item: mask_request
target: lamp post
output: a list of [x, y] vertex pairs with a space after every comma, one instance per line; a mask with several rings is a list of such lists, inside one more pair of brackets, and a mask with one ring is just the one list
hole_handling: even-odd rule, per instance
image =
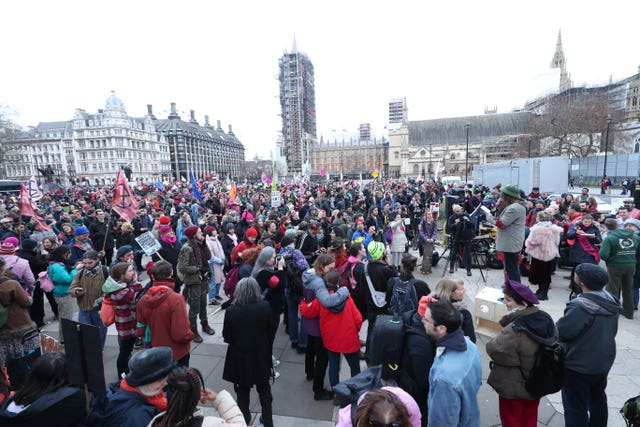
[[530, 136], [528, 139], [528, 157], [530, 160], [531, 156], [531, 145], [532, 141]]
[[465, 186], [467, 185], [468, 181], [468, 168], [469, 148], [469, 135], [470, 123], [466, 123], [465, 125], [466, 135], [466, 148], [465, 169]]
[[606, 121], [606, 127], [605, 148], [605, 154], [603, 172], [603, 180], [606, 176], [607, 174], [606, 170], [607, 170], [608, 146], [609, 132], [609, 130], [612, 119], [610, 115], [608, 115]]

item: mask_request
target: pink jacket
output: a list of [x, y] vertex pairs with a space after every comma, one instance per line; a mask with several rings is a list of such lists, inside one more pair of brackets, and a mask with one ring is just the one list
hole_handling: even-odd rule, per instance
[[[418, 405], [414, 399], [405, 391], [397, 387], [390, 387], [386, 386], [381, 389], [394, 393], [402, 402], [405, 406], [408, 412], [410, 425], [413, 427], [421, 427], [421, 413]], [[335, 427], [352, 427], [351, 414], [351, 404], [339, 410], [339, 420]], [[364, 397], [366, 393], [365, 393], [358, 399], [358, 403], [360, 403]]]
[[543, 222], [537, 223], [530, 229], [530, 234], [525, 242], [526, 252], [534, 258], [545, 262], [550, 261], [559, 256], [558, 247], [559, 246], [560, 234], [563, 231], [562, 228], [549, 222]]
[[10, 270], [23, 282], [32, 290], [34, 289], [36, 281], [27, 260], [20, 258], [16, 255], [2, 255], [6, 262], [6, 268]]

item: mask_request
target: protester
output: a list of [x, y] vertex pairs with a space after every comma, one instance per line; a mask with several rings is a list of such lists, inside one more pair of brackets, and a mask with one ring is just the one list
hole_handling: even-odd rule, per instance
[[526, 251], [531, 257], [531, 264], [528, 278], [530, 283], [539, 286], [535, 296], [540, 300], [547, 300], [554, 263], [559, 254], [558, 250], [562, 228], [551, 223], [551, 218], [544, 210], [537, 213], [537, 221], [531, 229], [525, 243]]
[[502, 253], [503, 258], [505, 275], [510, 280], [520, 282], [519, 262], [519, 256], [524, 244], [526, 209], [519, 203], [520, 195], [520, 191], [516, 185], [507, 185], [501, 188], [501, 195], [498, 207], [499, 213], [496, 218], [496, 226], [498, 227], [496, 243], [496, 250]]
[[153, 284], [141, 298], [136, 305], [138, 328], [138, 336], [144, 336], [144, 326], [150, 327], [151, 337], [151, 346], [156, 347], [168, 347], [172, 349], [172, 354], [178, 365], [188, 367], [190, 358], [190, 344], [194, 337], [193, 331], [191, 331], [185, 302], [183, 297], [174, 291], [173, 270], [169, 262], [161, 260], [153, 264], [151, 271]]
[[179, 255], [182, 245], [169, 225], [161, 225], [157, 229], [161, 246], [160, 250], [152, 256], [152, 260], [156, 262], [160, 260], [165, 260], [171, 264], [173, 271], [174, 288], [175, 292], [179, 293], [183, 282], [179, 279], [177, 267], [178, 263]]
[[541, 345], [552, 346], [558, 341], [558, 333], [552, 318], [545, 312], [534, 306], [540, 302], [535, 294], [525, 285], [509, 280], [503, 287], [504, 301], [508, 314], [502, 317], [499, 322], [503, 328], [500, 334], [489, 341], [486, 345], [486, 351], [492, 362], [488, 383], [499, 394], [499, 413], [503, 427], [537, 427], [539, 398], [533, 396], [525, 389], [524, 382], [535, 363], [536, 353]]
[[225, 263], [225, 256], [224, 251], [218, 236], [217, 229], [212, 226], [205, 227], [206, 242], [212, 255], [209, 261], [209, 264], [211, 276], [208, 283], [208, 301], [210, 305], [219, 305], [222, 298], [219, 294], [220, 287], [224, 280], [225, 276], [224, 277], [223, 267]]
[[15, 237], [11, 236], [6, 238], [0, 245], [0, 256], [4, 258], [7, 270], [11, 270], [26, 291], [30, 293], [34, 289], [36, 280], [29, 264], [28, 260], [19, 257], [17, 253], [19, 246], [19, 240]]
[[608, 373], [615, 360], [616, 354], [616, 344], [615, 339], [618, 328], [618, 318], [622, 310], [617, 299], [604, 289], [609, 280], [609, 276], [605, 270], [596, 265], [585, 263], [580, 265], [575, 269], [576, 282], [582, 289], [582, 293], [567, 304], [563, 316], [556, 323], [559, 333], [560, 342], [564, 350], [564, 384], [562, 390], [565, 426], [570, 427], [598, 426], [606, 427], [608, 418], [607, 396], [605, 392]]
[[434, 248], [434, 244], [436, 241], [438, 228], [436, 222], [434, 221], [432, 212], [428, 208], [425, 212], [424, 217], [418, 225], [418, 229], [419, 235], [418, 244], [420, 255], [424, 258], [422, 259], [421, 274], [431, 274], [433, 262], [432, 259]]
[[464, 296], [466, 291], [464, 283], [461, 279], [450, 277], [445, 277], [437, 283], [433, 296], [436, 299], [442, 301], [450, 301], [458, 310], [462, 317], [461, 328], [465, 336], [469, 338], [472, 342], [476, 343], [476, 335], [472, 315], [468, 309]]
[[[26, 239], [23, 243], [21, 249], [15, 253], [20, 259], [27, 260], [30, 269], [34, 277], [34, 279], [38, 277], [41, 272], [47, 271], [48, 266], [48, 262], [45, 256], [38, 252], [37, 247], [37, 241], [30, 239]], [[38, 327], [45, 326], [44, 317], [44, 297], [45, 293], [40, 286], [40, 281], [37, 280], [32, 294], [33, 302], [29, 310], [30, 315]], [[51, 292], [47, 292], [46, 294], [52, 310], [55, 316], [57, 316], [57, 305]]]
[[[307, 334], [303, 326], [303, 319], [299, 323], [298, 309], [299, 305], [303, 298], [301, 285], [299, 290], [294, 284], [302, 285], [302, 273], [310, 268], [305, 258], [300, 251], [294, 248], [295, 240], [286, 234], [281, 241], [281, 247], [279, 255], [285, 260], [285, 270], [287, 281], [285, 291], [286, 306], [288, 311], [287, 326], [292, 348], [296, 349], [298, 353], [305, 353], [307, 345]], [[295, 265], [294, 267], [287, 259], [290, 259]]]
[[99, 310], [100, 304], [99, 302], [103, 295], [102, 287], [108, 277], [108, 269], [100, 263], [99, 257], [97, 251], [91, 250], [84, 253], [82, 263], [74, 277], [69, 288], [69, 295], [77, 300], [77, 305], [79, 309], [78, 320], [79, 322], [97, 327], [100, 331], [103, 348], [106, 340], [107, 329], [100, 318]]
[[76, 307], [76, 305], [69, 293], [69, 288], [78, 270], [83, 268], [83, 264], [82, 260], [77, 261], [73, 268], [68, 265], [70, 263], [71, 251], [68, 246], [61, 246], [55, 249], [50, 257], [48, 272], [49, 276], [55, 287], [53, 293], [58, 307], [59, 317], [58, 331], [61, 344], [64, 344], [64, 338], [62, 332], [62, 319], [66, 319], [73, 320]]
[[377, 390], [368, 391], [359, 397], [355, 414], [355, 424], [352, 423], [351, 412], [351, 404], [340, 410], [339, 415], [339, 420], [335, 427], [345, 427], [376, 426], [384, 425], [388, 426], [421, 427], [421, 417], [418, 405], [414, 399], [401, 388], [385, 386]]
[[449, 267], [449, 274], [453, 274], [456, 262], [459, 258], [461, 249], [464, 253], [464, 267], [467, 272], [467, 276], [471, 276], [472, 252], [472, 241], [475, 235], [473, 225], [470, 220], [469, 216], [460, 205], [454, 204], [452, 208], [453, 212], [447, 221], [445, 230], [450, 237], [450, 243], [451, 247]]
[[3, 402], [0, 408], [0, 425], [8, 427], [76, 427], [82, 424], [87, 415], [87, 404], [85, 394], [83, 390], [70, 386], [67, 367], [64, 355], [59, 352], [49, 352], [36, 359], [32, 366], [24, 384], [13, 396]]
[[258, 392], [261, 408], [261, 421], [265, 427], [273, 427], [272, 410], [272, 396], [269, 381], [272, 375], [272, 344], [271, 337], [277, 325], [273, 323], [274, 318], [269, 303], [264, 301], [258, 284], [254, 278], [246, 278], [239, 281], [236, 287], [232, 304], [226, 311], [223, 329], [223, 340], [228, 344], [223, 373], [223, 379], [234, 384], [238, 405], [244, 416], [245, 423], [250, 423], [251, 417], [249, 395], [251, 388], [255, 385]]

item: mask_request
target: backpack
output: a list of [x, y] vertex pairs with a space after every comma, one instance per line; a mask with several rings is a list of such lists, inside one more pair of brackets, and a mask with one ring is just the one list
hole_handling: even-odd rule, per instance
[[417, 294], [416, 295], [415, 284], [418, 280], [414, 278], [407, 281], [403, 281], [399, 278], [395, 278], [395, 282], [393, 286], [391, 299], [388, 311], [396, 316], [400, 316], [406, 312], [417, 309], [418, 305]]
[[387, 244], [391, 244], [393, 239], [393, 230], [390, 228], [389, 228], [385, 231], [384, 236], [384, 240]]
[[640, 395], [629, 399], [626, 401], [620, 410], [620, 412], [627, 423], [628, 427], [640, 427]]
[[381, 314], [377, 316], [370, 335], [369, 343], [367, 347], [366, 358], [372, 366], [378, 365], [382, 365], [382, 378], [386, 380], [392, 380], [397, 381], [404, 348], [405, 328], [403, 320], [399, 316]]
[[239, 280], [239, 271], [241, 264], [236, 264], [228, 271], [223, 287], [225, 294], [232, 300], [235, 290], [235, 288]]
[[[4, 305], [5, 304], [0, 303], [0, 328], [1, 328], [5, 325], [7, 320], [8, 320], [8, 315], [9, 307]], [[5, 277], [1, 277], [3, 278], [0, 278], [0, 284], [4, 283], [5, 281], [9, 280], [9, 279]]]
[[40, 284], [42, 291], [46, 292], [50, 292], [54, 290], [55, 286], [50, 277], [48, 270], [46, 270], [39, 273], [38, 274], [38, 280]]
[[355, 417], [355, 413], [359, 398], [363, 394], [371, 390], [382, 388], [381, 376], [382, 372], [382, 366], [373, 366], [361, 372], [355, 376], [344, 381], [334, 386], [333, 390], [341, 408], [350, 405], [350, 413], [352, 425], [356, 426]]
[[345, 262], [337, 269], [340, 274], [340, 287], [347, 287], [351, 293], [355, 290], [357, 286], [357, 282], [354, 276], [354, 269], [357, 263]]
[[534, 365], [529, 374], [525, 379], [525, 389], [532, 395], [537, 398], [557, 392], [562, 388], [564, 381], [564, 350], [557, 344], [552, 346], [540, 345], [535, 357]]
[[297, 295], [302, 295], [303, 293], [302, 271], [293, 258], [293, 254], [288, 254], [290, 255], [285, 255], [285, 273], [287, 281], [287, 284], [291, 293]]

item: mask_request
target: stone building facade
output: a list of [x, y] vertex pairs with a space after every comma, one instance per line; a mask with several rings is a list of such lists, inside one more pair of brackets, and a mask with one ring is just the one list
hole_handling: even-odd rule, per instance
[[364, 177], [368, 177], [376, 168], [381, 176], [386, 176], [388, 167], [388, 141], [384, 140], [366, 140], [356, 139], [337, 141], [337, 140], [325, 143], [321, 141], [313, 147], [312, 164], [312, 174], [318, 174], [321, 168], [324, 168], [325, 173], [335, 176], [343, 175], [352, 178], [361, 174]]

